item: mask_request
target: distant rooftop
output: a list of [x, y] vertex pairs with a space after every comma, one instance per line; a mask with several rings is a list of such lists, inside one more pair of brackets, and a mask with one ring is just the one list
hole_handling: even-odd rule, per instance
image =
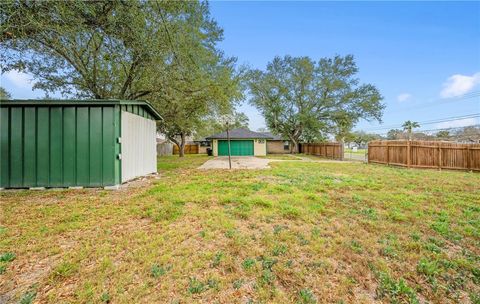
[[272, 140], [286, 140], [285, 138], [279, 135], [276, 135], [270, 132], [261, 132], [261, 133], [266, 135], [272, 138]]
[[[230, 138], [233, 139], [274, 139], [274, 137], [270, 134], [263, 133], [259, 132], [255, 132], [247, 129], [241, 128], [237, 128], [239, 129], [234, 129], [229, 131]], [[227, 131], [209, 136], [206, 138], [207, 140], [214, 139], [227, 139]]]

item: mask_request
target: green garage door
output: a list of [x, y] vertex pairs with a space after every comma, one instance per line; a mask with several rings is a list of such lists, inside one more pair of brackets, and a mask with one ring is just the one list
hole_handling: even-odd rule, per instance
[[[254, 147], [253, 140], [231, 140], [230, 142], [231, 154], [233, 156], [253, 156], [254, 154]], [[228, 141], [226, 140], [219, 140], [218, 143], [218, 155], [221, 156], [228, 156]]]

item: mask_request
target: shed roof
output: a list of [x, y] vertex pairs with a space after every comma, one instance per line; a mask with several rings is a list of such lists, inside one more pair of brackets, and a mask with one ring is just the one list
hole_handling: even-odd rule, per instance
[[[252, 131], [242, 128], [237, 128], [239, 129], [234, 129], [229, 131], [229, 137], [232, 139], [273, 139], [273, 137], [266, 134]], [[227, 139], [227, 132], [223, 132], [221, 133], [215, 134], [208, 137], [205, 139]]]
[[125, 105], [137, 105], [142, 107], [150, 113], [155, 119], [160, 120], [163, 118], [161, 116], [151, 104], [145, 101], [141, 100], [130, 100], [108, 99], [92, 99], [78, 100], [70, 99], [66, 100], [60, 99], [12, 99], [8, 100], [0, 100], [0, 106], [63, 106], [67, 105], [86, 106], [96, 105], [97, 106]]

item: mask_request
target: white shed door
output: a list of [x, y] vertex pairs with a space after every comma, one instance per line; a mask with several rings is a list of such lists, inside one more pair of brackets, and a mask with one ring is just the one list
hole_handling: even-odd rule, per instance
[[155, 121], [124, 111], [122, 111], [121, 118], [121, 153], [122, 157], [121, 161], [122, 167], [121, 171], [122, 183], [140, 176], [157, 172], [156, 149], [156, 125]]

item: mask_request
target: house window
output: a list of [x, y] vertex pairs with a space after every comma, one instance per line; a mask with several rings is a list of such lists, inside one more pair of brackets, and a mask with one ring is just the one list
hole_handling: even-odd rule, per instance
[[288, 141], [284, 141], [284, 150], [290, 150], [290, 142]]

